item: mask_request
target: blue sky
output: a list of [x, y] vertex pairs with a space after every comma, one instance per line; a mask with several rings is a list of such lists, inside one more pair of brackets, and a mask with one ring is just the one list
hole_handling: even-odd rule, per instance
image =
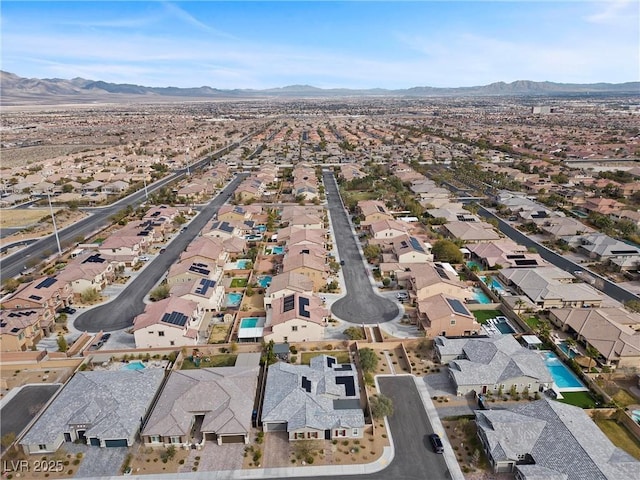
[[640, 3], [636, 0], [588, 1], [459, 1], [293, 2], [199, 1], [195, 2], [13, 1], [2, 0], [0, 23], [2, 69], [26, 77], [51, 78], [82, 78], [155, 86], [235, 88], [267, 88], [298, 84], [307, 84], [325, 88], [407, 88], [415, 86], [449, 87], [482, 85], [497, 81], [529, 80], [585, 83], [640, 81]]

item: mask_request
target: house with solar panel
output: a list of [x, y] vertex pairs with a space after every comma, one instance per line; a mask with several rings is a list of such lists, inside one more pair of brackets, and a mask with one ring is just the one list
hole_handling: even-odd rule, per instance
[[420, 240], [413, 236], [404, 235], [393, 239], [392, 250], [395, 256], [397, 262], [401, 264], [406, 263], [420, 263], [433, 261], [433, 255], [431, 252], [431, 245]]
[[51, 309], [55, 312], [61, 308], [71, 305], [73, 300], [73, 291], [68, 283], [55, 277], [42, 277], [31, 282], [23, 284], [6, 300], [2, 302], [2, 307], [8, 309], [33, 308], [47, 308]]
[[271, 308], [267, 310], [265, 326], [263, 330], [264, 339], [267, 343], [272, 340], [276, 343], [285, 343], [323, 340], [329, 312], [318, 296], [295, 292], [289, 295], [271, 300]]
[[203, 233], [204, 236], [219, 238], [223, 240], [229, 239], [229, 238], [241, 236], [241, 231], [233, 224], [227, 221], [214, 221], [208, 225], [208, 229], [206, 229]]
[[114, 276], [114, 268], [113, 264], [96, 252], [91, 252], [77, 257], [58, 273], [57, 278], [68, 283], [73, 291], [74, 295], [80, 295], [88, 289], [93, 289], [99, 292], [103, 290], [112, 280]]
[[465, 284], [460, 281], [456, 272], [449, 264], [443, 263], [430, 263], [420, 263], [408, 264], [405, 271], [401, 272], [397, 276], [398, 281], [401, 285], [405, 285], [408, 291], [410, 299], [417, 302], [424, 300], [435, 295], [442, 294], [456, 298], [462, 299], [466, 299], [470, 293]]
[[538, 352], [522, 347], [512, 335], [500, 335], [486, 338], [448, 338], [441, 336], [435, 337], [434, 346], [437, 358], [444, 364], [448, 364], [448, 371], [457, 395], [465, 395], [471, 392], [480, 394], [504, 392], [509, 392], [513, 387], [518, 394], [527, 391], [531, 393], [547, 391], [553, 385], [553, 379], [542, 356]]
[[54, 332], [55, 322], [55, 317], [53, 309], [49, 308], [28, 308], [6, 309], [0, 309], [0, 351], [5, 352], [27, 351], [36, 345], [43, 337], [48, 336]]
[[205, 312], [196, 302], [173, 296], [145, 306], [145, 311], [134, 318], [133, 329], [136, 348], [150, 348], [180, 346], [190, 346], [207, 343], [211, 329], [205, 318]]
[[223, 303], [225, 292], [223, 285], [215, 280], [207, 278], [199, 278], [201, 279], [185, 282], [177, 283], [172, 286], [170, 290], [170, 295], [195, 302], [206, 312], [216, 312], [221, 310]]
[[476, 321], [475, 317], [469, 310], [462, 300], [442, 294], [439, 294], [417, 302], [417, 321], [419, 328], [423, 330], [427, 338], [433, 338], [436, 336], [464, 336], [477, 335], [481, 329], [481, 325]]
[[289, 440], [321, 439], [330, 440], [334, 439], [363, 438], [365, 423], [357, 372], [354, 364], [338, 364], [335, 357], [323, 355], [312, 358], [309, 365], [294, 365], [280, 361], [268, 367], [261, 418], [264, 432], [287, 432]]
[[357, 205], [358, 212], [361, 218], [360, 225], [365, 226], [378, 221], [385, 220], [393, 220], [393, 216], [389, 211], [383, 202], [376, 200], [360, 200]]

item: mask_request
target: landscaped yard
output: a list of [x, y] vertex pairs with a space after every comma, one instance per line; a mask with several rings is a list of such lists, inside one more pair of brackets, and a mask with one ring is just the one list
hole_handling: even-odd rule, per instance
[[585, 409], [596, 408], [596, 401], [590, 393], [586, 391], [580, 392], [562, 392], [563, 399], [559, 400], [561, 402], [576, 406]]
[[624, 389], [620, 389], [613, 397], [616, 403], [621, 407], [627, 407], [639, 403], [637, 399]]
[[622, 425], [611, 419], [596, 419], [595, 422], [610, 440], [616, 445], [640, 461], [640, 442]]
[[230, 287], [233, 288], [242, 288], [247, 286], [248, 280], [245, 278], [233, 278]]
[[529, 316], [525, 321], [530, 328], [535, 331], [538, 327], [540, 324], [540, 320], [535, 316]]
[[350, 363], [350, 357], [348, 351], [317, 351], [313, 352], [301, 352], [301, 363], [309, 366], [311, 358], [321, 355], [327, 355], [332, 356], [336, 358], [338, 363]]
[[212, 367], [234, 366], [236, 361], [237, 355], [233, 354], [218, 354], [220, 355], [205, 356], [201, 358], [199, 366], [198, 366], [188, 357], [184, 359], [181, 369], [192, 369]]
[[229, 331], [230, 325], [226, 324], [217, 324], [213, 326], [209, 339], [208, 343], [214, 344], [219, 343], [225, 343], [227, 335]]
[[486, 324], [489, 319], [494, 318], [498, 316], [503, 316], [502, 312], [498, 310], [478, 310], [472, 312], [476, 318], [477, 321], [481, 324]]

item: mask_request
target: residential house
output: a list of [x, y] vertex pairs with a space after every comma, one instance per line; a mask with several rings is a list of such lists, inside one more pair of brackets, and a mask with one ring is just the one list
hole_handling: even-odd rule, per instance
[[147, 304], [143, 313], [135, 317], [133, 324], [133, 330], [136, 348], [149, 348], [197, 345], [208, 341], [210, 330], [209, 325], [204, 322], [204, 310], [195, 302], [177, 297], [170, 297], [153, 303]]
[[376, 240], [387, 240], [394, 239], [401, 236], [406, 236], [408, 232], [408, 225], [404, 222], [393, 220], [385, 220], [374, 222], [368, 225], [368, 231], [372, 238]]
[[330, 312], [318, 296], [297, 292], [286, 296], [273, 298], [271, 302], [271, 308], [267, 310], [265, 327], [263, 333], [266, 342], [272, 340], [277, 343], [281, 343], [313, 341], [321, 341], [324, 337], [324, 332]]
[[409, 270], [398, 275], [398, 281], [406, 285], [410, 298], [418, 302], [439, 294], [443, 294], [455, 298], [464, 299], [470, 294], [465, 284], [460, 281], [454, 269], [449, 264], [421, 263], [419, 264], [413, 264], [408, 267]]
[[197, 238], [187, 246], [187, 249], [180, 255], [179, 262], [184, 263], [188, 262], [209, 264], [213, 263], [220, 267], [229, 261], [229, 254], [226, 250], [225, 244], [228, 240], [222, 241], [221, 239], [213, 237], [202, 236]]
[[334, 357], [322, 355], [312, 358], [309, 365], [296, 365], [280, 362], [271, 365], [268, 370], [261, 418], [264, 433], [286, 431], [289, 440], [362, 438], [365, 426], [364, 415], [361, 404], [357, 370], [354, 364], [338, 364]]
[[105, 259], [98, 253], [88, 253], [78, 257], [58, 273], [57, 278], [69, 284], [75, 295], [79, 295], [91, 289], [100, 292], [113, 280], [114, 274], [114, 268], [113, 264]]
[[578, 252], [598, 261], [604, 261], [608, 260], [612, 262], [630, 260], [632, 265], [636, 265], [636, 268], [627, 268], [634, 271], [640, 263], [640, 248], [634, 246], [613, 238], [601, 233], [594, 233], [587, 235], [582, 235], [579, 240]]
[[433, 338], [440, 335], [445, 336], [467, 336], [479, 334], [481, 328], [480, 324], [476, 321], [475, 317], [460, 299], [446, 296], [447, 295], [439, 294], [417, 302], [417, 317], [418, 325], [425, 333], [426, 337]]
[[186, 282], [177, 283], [172, 286], [170, 290], [170, 295], [197, 303], [204, 312], [215, 312], [220, 311], [223, 305], [225, 290], [223, 285], [218, 281], [204, 278], [197, 279]]
[[50, 308], [22, 308], [8, 309], [4, 308], [0, 310], [0, 351], [5, 352], [13, 352], [24, 351], [34, 349], [38, 342], [43, 338], [54, 332], [55, 320], [54, 311]]
[[522, 347], [512, 335], [499, 335], [486, 338], [459, 338], [451, 339], [441, 336], [436, 337], [434, 345], [437, 357], [444, 364], [448, 364], [450, 378], [458, 395], [465, 395], [471, 392], [480, 394], [516, 391], [520, 393], [525, 392], [542, 392], [552, 387], [553, 378], [546, 367], [543, 357], [536, 351]]
[[529, 253], [525, 247], [509, 239], [504, 239], [496, 242], [471, 244], [465, 247], [471, 254], [471, 259], [482, 264], [483, 269], [510, 268], [530, 268], [548, 265], [538, 253]]
[[629, 312], [622, 308], [594, 308], [590, 309], [568, 308], [551, 309], [548, 316], [552, 324], [573, 336], [585, 348], [589, 346], [593, 347], [599, 352], [598, 361], [602, 364], [611, 367], [628, 367], [633, 368], [640, 365], [640, 314]]
[[259, 370], [257, 366], [236, 366], [172, 371], [156, 401], [141, 434], [142, 444], [152, 447], [172, 446], [188, 448], [201, 447], [208, 441], [215, 441], [218, 445], [241, 442], [248, 444]]
[[50, 309], [56, 311], [63, 307], [71, 305], [73, 300], [73, 292], [70, 285], [66, 282], [54, 277], [42, 277], [31, 282], [23, 284], [7, 299], [2, 302], [2, 308], [9, 309], [28, 309], [41, 308]]
[[171, 287], [175, 285], [183, 283], [198, 282], [203, 279], [210, 280], [216, 283], [220, 282], [224, 270], [215, 264], [215, 260], [210, 259], [198, 262], [190, 258], [171, 265], [167, 274], [167, 284]]
[[210, 224], [210, 230], [203, 232], [203, 236], [216, 238], [220, 238], [224, 240], [229, 239], [233, 237], [238, 237], [242, 234], [238, 228], [226, 221], [215, 221]]
[[164, 378], [164, 370], [159, 368], [146, 368], [139, 370], [92, 371], [77, 372], [63, 387], [29, 429], [19, 443], [26, 454], [40, 454], [56, 452], [64, 442], [78, 442], [99, 447], [133, 447], [142, 422], [146, 417], [158, 389]]
[[123, 236], [116, 232], [105, 239], [103, 243], [97, 248], [101, 255], [108, 260], [117, 260], [125, 263], [131, 266], [139, 256], [147, 250], [148, 240], [145, 236], [131, 235]]
[[310, 295], [313, 293], [314, 285], [312, 280], [308, 276], [293, 272], [285, 272], [273, 277], [270, 284], [267, 288], [265, 293], [264, 300], [265, 310], [270, 309], [274, 299], [284, 297], [296, 293], [300, 293]]
[[405, 235], [393, 239], [392, 244], [392, 250], [396, 261], [401, 264], [412, 263], [420, 263], [433, 261], [433, 255], [431, 252], [431, 245], [422, 241], [416, 237]]
[[306, 276], [311, 279], [314, 285], [314, 291], [318, 291], [327, 284], [329, 273], [329, 268], [323, 260], [313, 255], [286, 255], [283, 260], [282, 269], [282, 273], [291, 272], [298, 273]]
[[467, 243], [490, 242], [498, 240], [501, 238], [492, 225], [483, 221], [475, 222], [456, 221], [447, 223], [441, 226], [442, 233], [452, 239], [458, 239]]
[[561, 479], [566, 480], [635, 479], [640, 471], [640, 463], [629, 454], [615, 446], [583, 409], [575, 406], [544, 398], [534, 402], [510, 405], [502, 409], [478, 410], [474, 412], [479, 440], [492, 468], [495, 473], [512, 472], [517, 480]]
[[586, 199], [584, 204], [580, 208], [587, 213], [598, 213], [604, 215], [610, 215], [625, 209], [626, 205], [613, 199], [598, 197], [592, 197]]
[[393, 215], [388, 210], [383, 202], [375, 200], [362, 200], [358, 202], [358, 211], [362, 219], [359, 225], [365, 226], [378, 221], [385, 220], [393, 220]]
[[307, 229], [324, 230], [324, 223], [321, 217], [314, 215], [308, 215], [304, 214], [302, 215], [297, 215], [290, 220], [289, 225], [296, 228]]

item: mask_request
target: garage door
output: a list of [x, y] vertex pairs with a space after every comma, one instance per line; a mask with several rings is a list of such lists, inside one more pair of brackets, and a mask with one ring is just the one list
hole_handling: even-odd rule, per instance
[[90, 445], [95, 446], [100, 446], [100, 440], [97, 438], [91, 438], [89, 439]]
[[265, 431], [269, 432], [280, 431], [286, 431], [287, 424], [285, 423], [270, 423], [266, 424], [266, 422], [263, 426], [265, 430]]
[[244, 436], [242, 435], [230, 435], [228, 436], [223, 436], [222, 435], [221, 440], [223, 444], [232, 443], [244, 443]]
[[105, 446], [108, 447], [126, 447], [128, 446], [127, 441], [126, 439], [119, 439], [115, 440], [105, 440]]

